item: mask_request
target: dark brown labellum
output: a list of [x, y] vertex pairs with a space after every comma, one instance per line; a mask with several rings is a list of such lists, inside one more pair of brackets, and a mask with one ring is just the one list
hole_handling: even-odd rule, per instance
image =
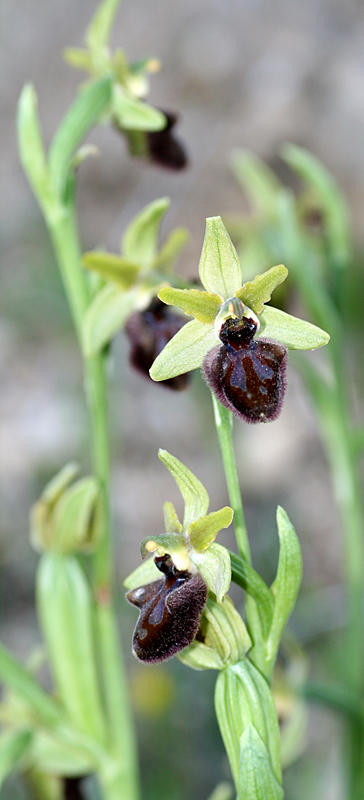
[[[172, 311], [157, 298], [154, 298], [146, 311], [133, 313], [128, 320], [125, 329], [131, 345], [131, 349], [129, 359], [134, 368], [144, 375], [149, 378], [149, 371], [155, 359], [170, 340], [180, 329], [185, 323], [182, 317]], [[190, 380], [190, 372], [185, 374], [160, 382], [169, 388], [178, 391], [188, 387]]]
[[178, 115], [174, 113], [161, 110], [166, 118], [166, 126], [163, 130], [146, 132], [149, 154], [151, 161], [161, 166], [174, 170], [180, 170], [186, 167], [188, 163], [187, 155], [184, 148], [180, 142], [175, 138], [173, 129], [178, 119]]
[[139, 660], [149, 663], [155, 663], [168, 659], [190, 644], [195, 637], [199, 627], [200, 619], [207, 597], [207, 586], [199, 573], [192, 574], [188, 571], [180, 571], [176, 569], [169, 555], [154, 559], [155, 563], [164, 574], [163, 579], [130, 591], [126, 596], [128, 601], [139, 608], [140, 614], [133, 636], [133, 652]]
[[283, 345], [263, 339], [254, 339], [257, 327], [253, 319], [228, 319], [221, 328], [220, 335], [222, 345], [211, 350], [205, 358], [203, 366], [203, 375], [211, 390], [215, 393], [222, 405], [230, 410], [237, 416], [250, 423], [271, 421], [277, 418], [281, 410], [286, 385], [285, 378], [287, 351]]

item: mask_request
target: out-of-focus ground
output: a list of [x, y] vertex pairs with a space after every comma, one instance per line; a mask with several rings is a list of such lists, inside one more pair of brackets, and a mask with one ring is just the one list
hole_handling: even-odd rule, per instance
[[[80, 225], [85, 250], [100, 245], [116, 251], [125, 223], [148, 202], [167, 193], [173, 200], [164, 231], [185, 223], [192, 237], [180, 266], [186, 276], [196, 276], [206, 216], [241, 211], [247, 208], [228, 168], [229, 152], [243, 145], [273, 162], [285, 140], [310, 148], [331, 170], [347, 194], [359, 252], [363, 244], [364, 180], [364, 8], [360, 2], [325, 0], [239, 0], [124, 0], [115, 27], [112, 44], [122, 46], [131, 60], [154, 54], [162, 60], [163, 71], [151, 79], [151, 102], [159, 107], [181, 111], [178, 133], [187, 146], [192, 166], [183, 174], [166, 173], [129, 158], [122, 140], [112, 129], [99, 129], [90, 137], [100, 150], [99, 157], [85, 161], [78, 176]], [[0, 350], [0, 558], [1, 638], [24, 659], [39, 642], [34, 609], [33, 584], [37, 559], [28, 542], [28, 510], [46, 482], [66, 461], [76, 459], [88, 470], [86, 414], [82, 394], [81, 366], [67, 309], [44, 224], [17, 160], [15, 126], [16, 102], [24, 81], [33, 81], [38, 92], [40, 113], [47, 143], [71, 101], [82, 76], [66, 65], [60, 54], [67, 45], [79, 46], [95, 5], [77, 0], [2, 0], [0, 62], [1, 87]], [[236, 425], [237, 456], [255, 562], [267, 580], [273, 577], [277, 554], [275, 511], [278, 502], [286, 508], [301, 538], [304, 560], [304, 587], [293, 623], [319, 673], [323, 657], [315, 637], [342, 624], [340, 529], [315, 418], [298, 378], [290, 368], [287, 400], [279, 421], [262, 427]], [[132, 373], [127, 363], [127, 344], [120, 334], [112, 351], [110, 396], [113, 468], [113, 509], [116, 538], [116, 565], [119, 583], [139, 561], [139, 542], [147, 533], [162, 531], [162, 503], [169, 498], [182, 508], [176, 489], [157, 457], [158, 446], [166, 448], [189, 466], [208, 487], [212, 511], [228, 502], [215, 439], [208, 393], [197, 375], [192, 392], [176, 395], [153, 385]], [[142, 745], [145, 794], [147, 798], [206, 798], [216, 781], [229, 775], [212, 709], [213, 674], [194, 674], [177, 663], [147, 670], [130, 661]], [[287, 800], [341, 800], [338, 727], [331, 714], [312, 710], [307, 755], [286, 772]], [[127, 650], [136, 613], [126, 607], [120, 590], [124, 643]], [[4, 797], [24, 796], [19, 784], [4, 790]], [[233, 546], [230, 532], [221, 534], [219, 541]]]

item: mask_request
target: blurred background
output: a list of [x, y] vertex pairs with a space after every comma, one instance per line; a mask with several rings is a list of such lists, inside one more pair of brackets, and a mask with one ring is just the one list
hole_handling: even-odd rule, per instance
[[[238, 0], [124, 0], [117, 18], [111, 44], [123, 47], [131, 61], [153, 55], [161, 59], [163, 70], [151, 78], [150, 101], [159, 108], [179, 111], [178, 135], [187, 147], [191, 166], [182, 174], [167, 172], [130, 158], [123, 139], [111, 128], [100, 128], [89, 138], [99, 148], [99, 156], [86, 160], [79, 172], [78, 200], [81, 234], [85, 251], [100, 245], [116, 253], [124, 226], [146, 203], [169, 194], [173, 202], [163, 232], [186, 224], [192, 237], [179, 266], [185, 276], [195, 278], [207, 215], [243, 213], [248, 208], [229, 168], [230, 152], [237, 147], [249, 148], [280, 170], [279, 149], [286, 140], [311, 149], [333, 173], [349, 200], [357, 255], [355, 270], [360, 277], [364, 238], [361, 222], [364, 209], [364, 6], [353, 0]], [[23, 83], [34, 82], [47, 144], [83, 78], [61, 59], [65, 46], [79, 46], [96, 4], [73, 0], [1, 0], [1, 72], [0, 363], [0, 563], [0, 638], [23, 659], [40, 643], [34, 608], [34, 576], [37, 559], [28, 542], [28, 512], [44, 485], [65, 462], [75, 459], [88, 471], [87, 418], [82, 392], [81, 364], [70, 319], [44, 223], [17, 159], [15, 125], [16, 104]], [[123, 334], [114, 342], [110, 367], [110, 404], [113, 468], [113, 506], [121, 624], [139, 730], [145, 799], [204, 800], [217, 782], [230, 776], [214, 715], [213, 702], [214, 673], [192, 673], [175, 660], [161, 667], [143, 668], [129, 656], [135, 611], [124, 602], [122, 581], [139, 562], [139, 542], [146, 534], [162, 532], [162, 503], [169, 498], [182, 508], [174, 483], [157, 458], [157, 447], [165, 447], [187, 465], [209, 489], [212, 511], [227, 502], [207, 389], [196, 374], [192, 390], [177, 395], [134, 374], [128, 364], [128, 345]], [[303, 588], [290, 628], [305, 647], [309, 672], [319, 677], [343, 619], [340, 528], [315, 415], [297, 374], [289, 368], [287, 400], [279, 421], [265, 426], [235, 425], [238, 463], [255, 566], [267, 581], [273, 580], [278, 550], [274, 513], [278, 502], [287, 510], [301, 539], [304, 562]], [[340, 721], [328, 712], [314, 707], [310, 708], [306, 752], [285, 772], [286, 800], [341, 800]], [[27, 797], [20, 782], [13, 781], [3, 791], [3, 798]], [[218, 541], [233, 548], [232, 533], [221, 533]]]

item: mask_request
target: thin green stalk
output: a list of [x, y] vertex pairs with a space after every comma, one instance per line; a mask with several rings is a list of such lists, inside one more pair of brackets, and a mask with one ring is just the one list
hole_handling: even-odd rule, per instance
[[230, 504], [234, 512], [234, 525], [237, 544], [240, 556], [251, 565], [251, 555], [242, 501], [238, 475], [237, 471], [232, 439], [232, 431], [233, 421], [231, 412], [224, 408], [219, 402], [213, 393], [212, 398], [215, 422], [219, 442], [221, 451], [229, 496]]
[[[222, 406], [213, 394], [212, 395], [215, 423], [222, 456], [230, 504], [234, 512], [234, 525], [237, 544], [240, 556], [250, 567], [251, 563], [251, 555], [236, 464], [232, 439], [232, 429], [233, 423], [232, 414]], [[245, 610], [247, 627], [253, 643], [249, 656], [253, 664], [270, 680], [267, 668], [265, 646], [261, 621], [257, 605], [251, 594], [245, 593]]]
[[[93, 556], [93, 571], [98, 637], [104, 689], [112, 748], [118, 761], [118, 772], [111, 778], [102, 777], [105, 795], [109, 799], [122, 793], [123, 800], [135, 800], [138, 796], [138, 778], [135, 735], [128, 700], [128, 693], [124, 669], [122, 663], [117, 630], [112, 603], [112, 563], [109, 502], [109, 450], [106, 373], [104, 356], [100, 354], [84, 360], [85, 388], [90, 412], [92, 432], [92, 454], [94, 471], [100, 483], [102, 494], [101, 523], [103, 531], [99, 546]], [[69, 204], [63, 216], [49, 223], [50, 231], [66, 292], [68, 297], [79, 340], [82, 347], [82, 320], [90, 300], [90, 294], [81, 267], [81, 255], [74, 215], [73, 205]], [[107, 788], [111, 782], [113, 789]]]

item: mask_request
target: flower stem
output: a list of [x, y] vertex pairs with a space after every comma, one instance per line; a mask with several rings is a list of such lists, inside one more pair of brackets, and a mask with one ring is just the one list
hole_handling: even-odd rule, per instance
[[251, 555], [242, 501], [238, 475], [233, 447], [232, 436], [233, 421], [231, 412], [224, 408], [217, 399], [213, 393], [212, 398], [215, 422], [222, 456], [230, 503], [234, 513], [234, 525], [237, 544], [240, 556], [251, 565]]
[[[109, 499], [109, 485], [110, 479], [106, 373], [104, 354], [98, 355], [84, 359], [86, 397], [90, 413], [93, 469], [100, 483], [102, 496], [101, 517], [102, 534], [99, 545], [93, 556], [93, 575], [95, 599], [95, 612], [100, 652], [100, 658], [112, 751], [117, 761], [119, 778], [112, 778], [111, 783], [113, 788], [109, 790], [110, 780], [102, 780], [105, 798], [114, 797], [113, 792], [118, 791], [123, 800], [136, 800], [139, 794], [135, 735], [129, 706], [125, 672], [121, 657], [116, 622], [112, 602], [112, 562]], [[82, 348], [82, 321], [90, 300], [90, 292], [81, 268], [81, 254], [75, 221], [74, 206], [70, 202], [59, 217], [48, 221], [51, 236], [64, 285], [68, 298], [79, 341]]]

